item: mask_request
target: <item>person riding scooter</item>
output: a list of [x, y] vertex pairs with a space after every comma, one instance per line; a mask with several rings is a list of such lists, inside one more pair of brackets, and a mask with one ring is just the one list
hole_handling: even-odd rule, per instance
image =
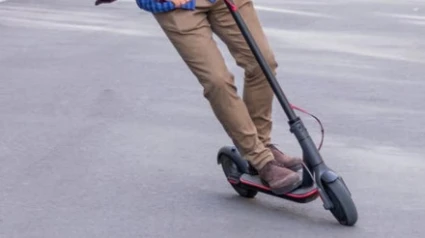
[[[245, 159], [257, 170], [260, 177], [270, 188], [285, 193], [295, 189], [301, 182], [300, 176], [295, 172], [302, 167], [302, 159], [289, 156], [280, 151], [272, 142], [271, 138], [272, 124], [272, 103], [274, 96], [273, 91], [238, 27], [234, 21], [225, 4], [224, 0], [135, 0], [139, 8], [151, 13], [180, 56], [203, 87], [203, 95], [209, 102], [213, 112], [227, 134]], [[271, 48], [267, 40], [256, 12], [254, 8], [252, 0], [232, 0], [245, 20], [252, 34], [267, 62], [275, 74], [278, 66]], [[244, 80], [243, 97], [238, 96], [233, 74], [228, 69], [216, 43], [213, 38], [213, 34], [217, 35], [227, 46], [237, 65], [244, 69]], [[95, 5], [114, 2], [117, 0], [96, 0]]]

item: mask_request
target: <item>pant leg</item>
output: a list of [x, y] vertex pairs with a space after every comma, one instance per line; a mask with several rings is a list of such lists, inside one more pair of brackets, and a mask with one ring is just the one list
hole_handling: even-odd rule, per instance
[[[264, 147], [263, 143], [259, 140], [256, 128], [242, 99], [238, 96], [234, 82], [234, 78], [232, 74], [225, 65], [225, 61], [216, 43], [213, 38], [213, 34], [207, 18], [207, 11], [200, 7], [194, 11], [178, 10], [161, 14], [155, 14], [156, 19], [184, 61], [202, 85], [204, 90], [204, 96], [209, 102], [215, 115], [222, 125], [224, 129], [233, 141], [235, 145], [246, 159], [259, 169], [263, 167], [268, 161], [273, 160], [273, 156], [271, 152]], [[198, 0], [196, 4], [206, 4], [208, 0]]]
[[[245, 72], [245, 81], [243, 95], [243, 99], [248, 109], [250, 115], [257, 129], [259, 138], [265, 145], [271, 142], [272, 118], [272, 104], [274, 96], [272, 89], [255, 58], [223, 0], [219, 0], [212, 10], [209, 18], [214, 32], [225, 42], [236, 61], [237, 65], [241, 66]], [[271, 48], [267, 40], [256, 12], [254, 8], [252, 0], [233, 0], [238, 7], [239, 12], [244, 20], [263, 55], [274, 73], [276, 73], [277, 63]]]

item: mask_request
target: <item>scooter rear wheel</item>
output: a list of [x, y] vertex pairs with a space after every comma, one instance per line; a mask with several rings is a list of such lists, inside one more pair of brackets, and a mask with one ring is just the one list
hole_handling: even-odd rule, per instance
[[334, 206], [330, 210], [333, 215], [338, 221], [341, 224], [347, 226], [353, 226], [357, 222], [358, 216], [356, 207], [351, 197], [351, 195], [342, 180], [338, 179], [333, 182], [328, 184], [324, 184], [325, 192], [329, 197]]
[[[232, 160], [232, 159], [225, 155], [220, 155], [222, 156], [221, 161], [222, 168], [227, 179], [230, 175], [235, 176], [235, 175], [240, 176], [242, 173], [235, 163]], [[247, 198], [253, 198], [259, 193], [255, 190], [243, 188], [236, 184], [232, 184], [231, 182], [231, 185], [236, 192], [241, 196]]]

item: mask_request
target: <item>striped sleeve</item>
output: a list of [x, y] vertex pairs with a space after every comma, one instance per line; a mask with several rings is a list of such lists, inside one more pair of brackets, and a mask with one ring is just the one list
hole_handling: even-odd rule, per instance
[[156, 0], [136, 0], [137, 3], [139, 7], [140, 8], [147, 11], [154, 13], [158, 13], [170, 11], [175, 9], [175, 7], [173, 3], [169, 1], [160, 2]]
[[[170, 1], [158, 0], [136, 0], [137, 3], [139, 7], [140, 8], [149, 12], [155, 13], [159, 13], [171, 11], [175, 9], [175, 8], [174, 4]], [[196, 5], [194, 0], [192, 0], [187, 3], [181, 6], [182, 9], [190, 10], [194, 10]]]

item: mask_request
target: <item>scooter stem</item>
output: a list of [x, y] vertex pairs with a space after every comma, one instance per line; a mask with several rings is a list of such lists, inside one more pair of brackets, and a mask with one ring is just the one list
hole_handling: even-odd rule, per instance
[[254, 55], [264, 73], [272, 88], [279, 102], [283, 108], [290, 122], [291, 121], [295, 121], [297, 117], [294, 111], [290, 105], [283, 91], [273, 73], [271, 69], [261, 52], [258, 46], [252, 36], [246, 24], [238, 11], [237, 7], [233, 1], [234, 0], [224, 0], [232, 15], [240, 29], [243, 35]]
[[223, 0], [227, 6], [245, 39], [266, 77], [278, 100], [288, 118], [291, 132], [295, 135], [301, 146], [304, 154], [304, 159], [311, 169], [323, 163], [321, 156], [313, 141], [307, 131], [301, 119], [296, 115], [284, 93], [270, 67], [261, 52], [242, 17], [238, 11], [238, 9], [233, 0]]

